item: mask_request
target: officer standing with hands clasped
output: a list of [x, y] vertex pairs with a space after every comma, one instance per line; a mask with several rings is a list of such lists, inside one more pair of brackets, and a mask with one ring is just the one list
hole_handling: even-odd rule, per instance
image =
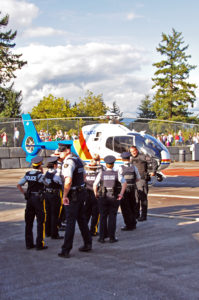
[[123, 163], [125, 163], [123, 165], [119, 166], [119, 174], [121, 174], [125, 179], [127, 183], [127, 187], [126, 189], [123, 197], [120, 204], [125, 226], [120, 229], [123, 231], [130, 231], [136, 229], [136, 196], [135, 194], [136, 184], [140, 179], [140, 175], [138, 171], [137, 167], [130, 164], [130, 152], [123, 152], [121, 155]]
[[99, 169], [101, 169], [100, 165], [97, 165], [97, 163], [95, 160], [91, 160], [90, 163], [85, 166], [85, 171], [86, 173], [85, 180], [87, 192], [88, 195], [85, 202], [85, 210], [86, 218], [89, 225], [89, 220], [90, 222], [90, 231], [92, 236], [97, 236], [98, 234], [99, 213], [98, 201], [97, 200], [94, 193], [93, 188], [93, 184], [99, 172]]
[[[25, 176], [21, 179], [17, 185], [17, 187], [22, 194], [24, 195], [26, 200], [27, 200], [25, 212], [25, 240], [27, 249], [31, 249], [36, 247], [36, 250], [44, 250], [48, 248], [47, 246], [44, 246], [45, 230], [45, 202], [43, 194], [44, 190], [43, 177], [43, 170], [42, 165], [43, 157], [37, 156], [31, 160], [32, 166], [32, 170], [27, 172], [26, 172]], [[37, 232], [36, 245], [34, 244], [33, 235], [33, 226], [35, 215], [37, 219]], [[27, 182], [28, 186], [26, 193], [22, 186]]]
[[[118, 175], [118, 171], [114, 171], [113, 169], [116, 158], [110, 155], [105, 157], [104, 160], [106, 164], [106, 170], [101, 170], [97, 176], [95, 181], [93, 185], [93, 188], [96, 198], [99, 198], [100, 222], [100, 236], [98, 240], [101, 244], [105, 242], [107, 225], [108, 220], [108, 230], [109, 242], [112, 243], [119, 241], [115, 236], [116, 229], [116, 225], [117, 213], [119, 205], [124, 193], [125, 189], [127, 185], [124, 177], [119, 174]], [[98, 185], [100, 191], [98, 194]]]
[[84, 208], [84, 202], [87, 196], [84, 179], [84, 169], [83, 164], [79, 157], [72, 156], [71, 149], [71, 145], [62, 143], [59, 143], [59, 147], [60, 157], [63, 161], [62, 170], [62, 174], [64, 177], [64, 181], [63, 202], [66, 213], [66, 227], [64, 241], [61, 252], [57, 255], [64, 258], [68, 258], [71, 256], [69, 254], [72, 248], [75, 231], [76, 220], [77, 221], [82, 237], [84, 241], [84, 245], [78, 249], [80, 251], [84, 251], [86, 252], [92, 250], [92, 238], [88, 226], [85, 215]]
[[59, 158], [55, 156], [54, 156], [47, 158], [47, 166], [48, 170], [44, 176], [45, 196], [46, 206], [46, 236], [50, 237], [50, 235], [52, 239], [62, 239], [63, 237], [58, 235], [58, 221], [61, 204], [62, 181], [61, 177], [57, 171], [57, 162]]
[[[136, 200], [137, 204], [136, 205], [137, 207], [136, 212], [138, 221], [146, 221], [147, 219], [148, 201], [147, 197], [148, 193], [148, 181], [150, 180], [150, 176], [155, 176], [156, 171], [158, 166], [156, 159], [152, 157], [150, 157], [141, 153], [140, 154], [138, 150], [135, 146], [131, 146], [133, 147], [130, 147], [131, 156], [131, 160], [130, 160], [133, 165], [136, 166], [140, 174], [141, 178], [136, 184], [137, 189], [136, 192]], [[149, 174], [149, 166], [151, 166], [152, 170]], [[141, 211], [141, 216], [140, 213], [140, 209]]]

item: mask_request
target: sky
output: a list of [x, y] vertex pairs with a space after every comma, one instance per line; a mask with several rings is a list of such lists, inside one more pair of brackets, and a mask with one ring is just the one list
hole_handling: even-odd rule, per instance
[[[197, 65], [196, 69], [190, 72], [189, 82], [199, 85], [199, 53], [198, 49], [199, 21], [198, 15], [199, 7], [199, 0], [169, 0], [165, 1], [155, 0], [63, 0], [0, 0], [1, 17], [9, 13], [9, 23], [6, 29], [17, 30], [16, 45], [13, 51], [18, 54], [22, 54], [22, 59], [28, 61], [27, 65], [15, 73], [17, 77], [14, 81], [16, 91], [22, 91], [23, 100], [22, 105], [23, 112], [30, 112], [33, 106], [37, 105], [39, 101], [51, 94], [56, 97], [63, 97], [73, 103], [78, 103], [79, 99], [85, 97], [88, 90], [97, 95], [101, 94], [106, 105], [112, 107], [115, 101], [125, 117], [136, 117], [138, 113], [138, 107], [145, 96], [154, 94], [152, 78], [156, 69], [151, 65], [163, 59], [156, 49], [162, 38], [162, 33], [172, 34], [172, 28], [181, 33], [184, 41], [184, 45], [189, 45], [186, 54], [191, 56], [188, 64]], [[199, 114], [199, 88], [196, 92], [197, 99], [193, 109], [189, 109], [196, 115]]]

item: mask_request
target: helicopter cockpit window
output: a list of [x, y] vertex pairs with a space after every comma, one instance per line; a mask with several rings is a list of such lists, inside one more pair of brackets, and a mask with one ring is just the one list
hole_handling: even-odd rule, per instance
[[154, 137], [150, 136], [149, 138], [152, 143], [153, 143], [153, 147], [154, 147], [160, 151], [165, 149], [163, 148], [166, 148], [160, 141], [155, 139]]
[[148, 137], [143, 137], [139, 135], [136, 135], [136, 146], [138, 149], [140, 151], [151, 156], [160, 156], [160, 148], [159, 150], [156, 144], [155, 144], [153, 140]]

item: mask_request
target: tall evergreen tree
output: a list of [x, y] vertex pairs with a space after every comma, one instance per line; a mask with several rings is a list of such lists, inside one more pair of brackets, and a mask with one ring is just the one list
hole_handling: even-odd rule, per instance
[[119, 111], [121, 110], [120, 109], [115, 100], [113, 103], [113, 104], [112, 108], [109, 108], [109, 110], [110, 112], [115, 114], [120, 117], [122, 117], [123, 113]]
[[[3, 31], [8, 24], [9, 20], [9, 16], [7, 15], [0, 19], [0, 85], [4, 84], [14, 78], [17, 78], [14, 74], [15, 71], [22, 68], [28, 62], [19, 59], [23, 55], [21, 54], [12, 54], [11, 49], [15, 47], [15, 43], [13, 43], [13, 41], [17, 35], [17, 31], [12, 32], [12, 30], [4, 31]], [[1, 11], [0, 14], [1, 16]]]
[[188, 64], [188, 60], [191, 56], [185, 53], [189, 45], [183, 46], [184, 42], [183, 40], [182, 33], [175, 31], [175, 29], [172, 29], [172, 35], [167, 35], [162, 32], [162, 41], [156, 49], [165, 59], [159, 62], [153, 64], [158, 70], [154, 73], [155, 77], [151, 79], [154, 81], [153, 87], [156, 91], [154, 98], [153, 110], [154, 110], [158, 119], [167, 119], [172, 120], [187, 121], [190, 114], [192, 114], [188, 110], [190, 105], [193, 107], [196, 97], [194, 90], [198, 87], [197, 86], [188, 82], [189, 75], [190, 71], [196, 68], [196, 66]]
[[153, 105], [152, 101], [150, 99], [149, 95], [146, 95], [144, 99], [142, 100], [140, 105], [138, 107], [138, 118], [143, 118], [152, 119], [156, 118], [156, 114], [155, 113], [152, 109]]
[[[10, 118], [19, 116], [21, 111], [21, 103], [22, 99], [21, 92], [22, 91], [18, 92], [13, 89], [13, 82], [9, 87], [8, 84], [12, 79], [16, 78], [15, 74], [14, 74], [16, 70], [21, 69], [28, 62], [20, 60], [21, 54], [13, 54], [11, 50], [15, 47], [15, 43], [13, 41], [17, 35], [17, 31], [12, 32], [12, 30], [5, 31], [5, 29], [8, 24], [9, 20], [9, 16], [5, 15], [4, 17], [0, 18], [0, 117], [8, 117]], [[1, 11], [0, 14], [1, 16]]]

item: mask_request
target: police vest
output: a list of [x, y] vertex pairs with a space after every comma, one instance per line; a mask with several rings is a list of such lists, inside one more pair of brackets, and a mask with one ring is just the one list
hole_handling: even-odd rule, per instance
[[141, 179], [147, 179], [147, 175], [148, 165], [146, 160], [144, 156], [139, 154], [137, 157], [131, 157], [131, 161], [137, 168], [141, 177]]
[[36, 171], [33, 175], [32, 173], [31, 175], [32, 171], [28, 171], [25, 176], [26, 180], [28, 183], [28, 191], [31, 192], [37, 192], [42, 191], [44, 187], [43, 183], [39, 182], [39, 179], [42, 174], [40, 171]]
[[135, 171], [134, 166], [133, 166], [129, 164], [125, 165], [122, 165], [121, 167], [122, 171], [122, 175], [123, 175], [127, 183], [127, 187], [132, 188], [134, 187], [136, 180], [136, 175]]
[[56, 173], [56, 170], [52, 172], [47, 171], [44, 177], [44, 184], [46, 188], [51, 189], [60, 189], [60, 187], [61, 187], [59, 183], [55, 182], [53, 179]]
[[73, 175], [71, 187], [75, 187], [82, 186], [84, 183], [84, 167], [82, 161], [77, 157], [71, 157], [67, 159], [72, 159], [75, 164], [75, 169], [73, 173]]
[[119, 181], [118, 180], [118, 172], [113, 170], [102, 170], [101, 176], [100, 187], [100, 191], [102, 195], [102, 197], [114, 198], [116, 197], [118, 193], [118, 189], [120, 185]]
[[97, 174], [97, 172], [88, 172], [90, 173], [86, 173], [86, 177], [85, 180], [87, 189], [92, 190], [93, 190], [93, 184], [96, 178]]

